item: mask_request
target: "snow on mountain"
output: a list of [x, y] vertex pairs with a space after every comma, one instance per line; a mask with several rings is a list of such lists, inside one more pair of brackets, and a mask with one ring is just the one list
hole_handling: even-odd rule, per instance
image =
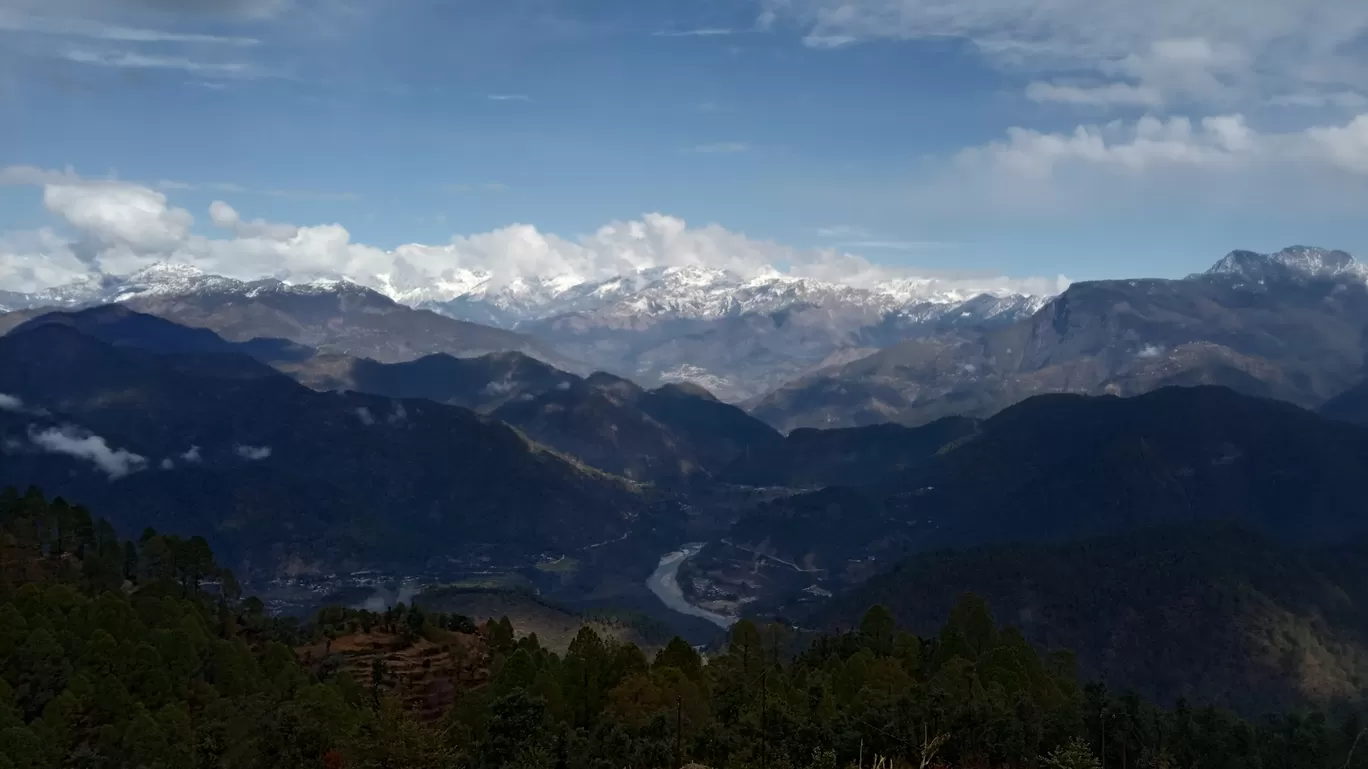
[[900, 314], [909, 319], [921, 316], [933, 318], [975, 302], [996, 315], [1032, 305], [1033, 297], [1021, 297], [990, 288], [980, 291], [956, 286], [948, 289], [933, 278], [902, 278], [864, 288], [788, 275], [772, 269], [750, 278], [703, 266], [655, 267], [602, 280], [587, 280], [575, 275], [521, 277], [500, 282], [487, 272], [452, 268], [433, 278], [410, 269], [400, 259], [391, 273], [293, 282], [267, 278], [245, 281], [209, 274], [186, 264], [158, 263], [124, 276], [105, 275], [31, 294], [6, 294], [3, 303], [12, 309], [47, 306], [68, 307], [182, 294], [281, 291], [304, 294], [336, 291], [349, 286], [365, 286], [401, 304], [431, 309], [456, 318], [510, 328], [520, 324], [574, 314], [590, 321], [619, 322], [627, 318], [663, 320], [720, 318], [756, 313], [774, 313], [797, 307], [855, 310], [872, 315]]
[[1025, 297], [989, 287], [979, 290], [944, 286], [942, 281], [929, 278], [906, 278], [862, 288], [789, 275], [772, 270], [750, 279], [722, 270], [693, 266], [648, 269], [600, 281], [583, 281], [573, 276], [551, 279], [518, 279], [498, 288], [486, 281], [443, 298], [412, 302], [414, 295], [389, 292], [382, 286], [376, 287], [398, 301], [415, 303], [463, 319], [509, 326], [573, 315], [591, 323], [596, 321], [618, 325], [628, 319], [668, 320], [721, 318], [756, 313], [773, 313], [796, 307], [852, 308], [871, 315], [902, 314], [909, 318], [919, 315], [938, 316], [970, 303], [980, 303], [995, 316], [1019, 308], [1039, 309], [1049, 297]]
[[1260, 254], [1255, 252], [1239, 250], [1229, 253], [1203, 274], [1231, 276], [1257, 281], [1290, 277], [1341, 278], [1368, 280], [1368, 265], [1361, 264], [1346, 252], [1305, 246], [1292, 246], [1272, 254]]

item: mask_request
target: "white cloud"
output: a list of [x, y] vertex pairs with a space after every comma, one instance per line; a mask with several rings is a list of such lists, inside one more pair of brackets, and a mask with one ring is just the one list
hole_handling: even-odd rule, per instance
[[1063, 85], [1056, 83], [1034, 82], [1028, 86], [1026, 93], [1031, 100], [1038, 102], [1052, 102], [1081, 105], [1100, 106], [1129, 106], [1156, 107], [1163, 105], [1163, 96], [1157, 89], [1147, 86], [1134, 85], [1126, 83], [1112, 83], [1096, 86]]
[[[956, 38], [971, 41], [984, 56], [1015, 71], [1098, 74], [1159, 91], [1167, 98], [1202, 98], [1233, 90], [1272, 95], [1303, 90], [1299, 85], [1364, 84], [1362, 37], [1368, 30], [1368, 4], [1357, 0], [1249, 0], [1234, 6], [1227, 0], [1052, 0], [1043, 3], [1016, 0], [761, 0], [763, 23], [787, 22], [798, 27], [812, 47], [830, 47], [880, 39], [910, 40]], [[1036, 94], [1062, 96], [1072, 101], [1087, 98], [1083, 92], [1066, 90]], [[1096, 100], [1120, 97], [1122, 92], [1090, 94]]]
[[55, 36], [80, 37], [119, 42], [142, 43], [177, 43], [222, 45], [238, 47], [258, 46], [261, 42], [255, 38], [186, 33], [112, 25], [80, 18], [56, 18], [45, 16], [31, 16], [0, 10], [0, 31], [15, 32], [30, 32]]
[[[192, 215], [168, 201], [165, 193], [135, 183], [106, 180], [84, 181], [75, 176], [32, 169], [21, 172], [0, 170], [0, 175], [42, 184], [47, 207], [75, 230], [72, 238], [52, 231], [0, 239], [0, 289], [34, 291], [100, 272], [124, 274], [161, 260], [192, 265], [211, 273], [247, 280], [270, 276], [293, 281], [345, 277], [380, 289], [415, 290], [435, 286], [503, 286], [521, 279], [566, 277], [576, 280], [603, 280], [651, 268], [692, 266], [727, 270], [747, 278], [772, 274], [777, 266], [789, 274], [860, 286], [881, 280], [919, 274], [915, 269], [885, 267], [837, 249], [799, 249], [749, 237], [717, 225], [691, 226], [681, 219], [657, 213], [645, 214], [638, 220], [612, 222], [587, 235], [568, 239], [521, 223], [475, 235], [457, 235], [444, 245], [410, 244], [387, 250], [351, 241], [350, 232], [340, 224], [301, 226], [246, 219], [227, 202], [217, 201], [209, 207], [209, 220], [229, 236], [211, 237], [191, 233]], [[864, 248], [908, 248], [928, 245], [858, 236], [855, 230], [831, 229], [828, 235], [861, 238]], [[993, 278], [999, 290], [1024, 290], [1039, 283]]]
[[1349, 110], [1357, 110], [1368, 106], [1368, 98], [1360, 93], [1352, 91], [1309, 91], [1281, 94], [1270, 98], [1267, 103], [1271, 106], [1317, 108], [1331, 107]]
[[498, 102], [530, 102], [531, 98], [529, 95], [517, 93], [501, 93], [499, 94], [491, 94], [487, 95], [487, 100]]
[[91, 266], [76, 256], [71, 241], [49, 227], [31, 231], [0, 234], [0, 287], [11, 291], [31, 292], [57, 285], [61, 285], [85, 278], [90, 274]]
[[215, 226], [230, 231], [239, 237], [248, 238], [260, 238], [279, 241], [288, 241], [298, 234], [299, 228], [288, 224], [269, 223], [262, 219], [243, 221], [237, 211], [230, 205], [222, 201], [214, 201], [210, 206], [210, 217]]
[[870, 237], [870, 232], [866, 228], [853, 225], [834, 225], [830, 226], [816, 228], [816, 234], [821, 237], [826, 238], [865, 238]]
[[267, 446], [260, 447], [247, 445], [235, 445], [234, 450], [237, 455], [249, 461], [258, 461], [266, 459], [270, 457], [272, 453], [271, 447]]
[[657, 37], [710, 37], [729, 36], [735, 34], [735, 30], [727, 28], [700, 28], [695, 29], [668, 31], [659, 31], [652, 34]]
[[98, 51], [82, 49], [72, 49], [63, 53], [63, 58], [76, 63], [116, 68], [137, 69], [165, 69], [178, 70], [204, 76], [231, 77], [264, 77], [267, 73], [250, 62], [232, 61], [201, 61], [183, 57], [144, 54], [134, 51]]
[[72, 182], [82, 182], [81, 177], [69, 166], [63, 170], [55, 170], [23, 165], [11, 166], [0, 169], [0, 184], [7, 185], [34, 185], [57, 184]]
[[45, 207], [82, 232], [90, 234], [107, 244], [127, 247], [136, 253], [168, 250], [185, 241], [194, 219], [186, 210], [169, 206], [165, 195], [141, 186], [115, 182], [65, 182], [45, 185], [43, 199]]
[[1148, 359], [1157, 358], [1163, 356], [1163, 350], [1161, 347], [1154, 345], [1145, 345], [1137, 354], [1137, 358]]
[[14, 396], [2, 393], [0, 393], [0, 411], [21, 412], [25, 410], [22, 400]]
[[1345, 122], [1284, 132], [1259, 132], [1240, 114], [1192, 119], [1177, 116], [1083, 125], [1066, 132], [1044, 132], [1021, 127], [1008, 128], [1005, 138], [959, 151], [941, 174], [912, 185], [911, 202], [927, 210], [952, 212], [1004, 210], [1035, 214], [1051, 212], [1076, 214], [1114, 204], [1153, 205], [1156, 200], [1213, 208], [1273, 207], [1285, 210], [1298, 208], [1323, 212], [1334, 208], [1356, 210], [1368, 199], [1368, 114]]
[[15, 16], [32, 18], [39, 14], [47, 20], [64, 19], [84, 20], [102, 18], [127, 12], [145, 12], [151, 7], [187, 18], [202, 16], [231, 18], [241, 20], [262, 20], [279, 16], [297, 4], [295, 0], [199, 0], [176, 2], [172, 0], [6, 0], [6, 4], [12, 8]]
[[164, 179], [156, 182], [154, 187], [163, 191], [190, 191], [194, 190], [230, 194], [236, 194], [313, 201], [342, 201], [353, 202], [361, 199], [358, 194], [351, 192], [329, 192], [313, 190], [273, 189], [248, 188], [235, 183], [221, 182], [198, 183]]
[[1347, 125], [1311, 128], [1306, 132], [1313, 144], [1339, 166], [1361, 173], [1368, 174], [1368, 114], [1359, 116]]
[[202, 459], [199, 446], [192, 445], [189, 449], [180, 455], [180, 459], [186, 462], [193, 463], [200, 463]]
[[1173, 102], [1210, 104], [1236, 101], [1251, 64], [1237, 47], [1227, 45], [1215, 46], [1203, 37], [1155, 40], [1144, 53], [1131, 53], [1122, 58], [1101, 61], [1096, 66], [1098, 75], [1113, 79], [1109, 82], [1076, 83], [1034, 82], [1027, 87], [1027, 97], [1038, 102], [1051, 102], [1102, 107], [1138, 107], [1157, 110]]
[[1238, 164], [1259, 150], [1257, 139], [1241, 115], [1205, 119], [1195, 126], [1188, 118], [1177, 117], [1165, 120], [1147, 116], [1132, 124], [1115, 122], [1099, 126], [1078, 126], [1071, 134], [1045, 133], [1017, 127], [1009, 129], [1007, 139], [962, 151], [957, 160], [965, 167], [986, 167], [1005, 175], [1039, 178], [1048, 177], [1061, 167], [1071, 164], [1087, 164], [1110, 167], [1125, 171], [1142, 172], [1158, 165], [1182, 165], [1209, 166]]
[[50, 453], [62, 454], [90, 461], [113, 480], [144, 469], [147, 463], [146, 458], [123, 449], [111, 449], [104, 438], [73, 426], [64, 426], [60, 428], [49, 428], [41, 431], [31, 430], [29, 438], [35, 446]]

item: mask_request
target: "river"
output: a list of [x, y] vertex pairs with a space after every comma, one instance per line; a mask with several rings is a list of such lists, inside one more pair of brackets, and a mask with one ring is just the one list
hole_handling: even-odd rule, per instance
[[705, 610], [690, 603], [684, 597], [677, 580], [677, 573], [684, 561], [696, 554], [702, 549], [704, 543], [690, 543], [661, 557], [658, 567], [647, 581], [647, 587], [670, 609], [677, 612], [706, 620], [724, 629], [728, 629], [736, 622], [734, 618]]

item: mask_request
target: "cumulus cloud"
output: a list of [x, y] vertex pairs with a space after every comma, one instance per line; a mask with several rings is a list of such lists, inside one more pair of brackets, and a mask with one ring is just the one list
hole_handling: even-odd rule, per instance
[[271, 447], [267, 446], [260, 447], [240, 444], [234, 447], [234, 450], [237, 455], [249, 461], [258, 461], [266, 459], [270, 457], [272, 453]]
[[1137, 354], [1137, 358], [1148, 359], [1157, 358], [1162, 356], [1164, 351], [1161, 347], [1151, 344], [1143, 347]]
[[200, 463], [202, 459], [199, 446], [192, 445], [189, 449], [180, 455], [180, 459], [189, 463]]
[[29, 436], [32, 443], [41, 450], [51, 453], [62, 454], [90, 461], [113, 480], [144, 469], [147, 464], [146, 458], [126, 450], [111, 448], [104, 438], [73, 426], [31, 431]]
[[1311, 128], [1307, 132], [1307, 137], [1311, 141], [1314, 151], [1322, 155], [1341, 167], [1360, 173], [1368, 174], [1368, 114], [1359, 116], [1347, 125]]
[[918, 200], [929, 206], [951, 205], [1005, 206], [1033, 210], [1052, 207], [1072, 208], [1098, 206], [1111, 199], [1150, 200], [1155, 196], [1190, 199], [1203, 205], [1256, 200], [1281, 206], [1359, 206], [1368, 194], [1368, 114], [1343, 123], [1286, 132], [1260, 132], [1238, 113], [1194, 119], [1178, 116], [1082, 125], [1068, 132], [1044, 132], [1021, 127], [1008, 128], [1005, 138], [958, 152], [944, 177], [920, 190]]
[[67, 182], [44, 184], [43, 202], [46, 208], [80, 231], [90, 235], [109, 245], [125, 247], [138, 253], [172, 250], [185, 241], [194, 219], [185, 209], [169, 206], [165, 195], [143, 186], [110, 181]]
[[71, 239], [47, 227], [36, 230], [0, 234], [0, 289], [23, 292], [31, 292], [54, 286], [61, 285], [89, 277], [92, 266], [77, 256]]
[[1100, 126], [1080, 126], [1070, 133], [1045, 133], [1018, 127], [1010, 128], [1006, 139], [962, 151], [958, 159], [965, 167], [986, 166], [1008, 174], [1041, 177], [1048, 176], [1063, 164], [1080, 163], [1111, 167], [1127, 171], [1142, 172], [1155, 166], [1169, 164], [1205, 166], [1238, 164], [1251, 158], [1261, 149], [1259, 138], [1249, 127], [1242, 116], [1204, 118], [1198, 125], [1186, 118], [1177, 117], [1166, 120], [1148, 116], [1132, 124], [1115, 122]]
[[271, 223], [261, 219], [244, 221], [233, 207], [222, 201], [214, 201], [209, 208], [211, 220], [217, 227], [228, 230], [239, 237], [250, 238], [261, 238], [280, 241], [287, 241], [298, 234], [299, 228], [292, 225]]
[[[344, 277], [375, 288], [402, 292], [432, 287], [497, 288], [532, 279], [603, 280], [654, 268], [691, 267], [726, 270], [745, 278], [775, 275], [778, 266], [788, 274], [860, 286], [920, 273], [910, 268], [882, 266], [835, 248], [801, 249], [750, 237], [717, 225], [693, 226], [676, 217], [651, 212], [636, 220], [611, 222], [586, 235], [569, 239], [522, 223], [475, 235], [457, 235], [443, 245], [409, 244], [390, 250], [354, 242], [342, 224], [299, 226], [246, 218], [227, 202], [215, 201], [209, 208], [209, 221], [228, 237], [209, 237], [191, 232], [193, 215], [169, 202], [167, 193], [136, 183], [111, 180], [83, 180], [73, 174], [32, 169], [4, 169], [0, 177], [42, 186], [45, 205], [75, 233], [69, 238], [52, 231], [0, 239], [0, 289], [32, 291], [103, 273], [125, 274], [159, 261], [189, 264], [209, 272], [245, 280], [269, 276], [294, 281]], [[974, 276], [975, 284], [991, 290], [1025, 291], [1030, 281]], [[862, 248], [914, 248], [912, 241], [869, 241]], [[832, 229], [830, 236], [854, 232]]]

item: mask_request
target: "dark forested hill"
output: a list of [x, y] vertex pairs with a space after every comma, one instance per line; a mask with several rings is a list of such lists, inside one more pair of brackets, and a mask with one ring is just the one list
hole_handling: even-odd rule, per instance
[[[671, 385], [647, 391], [626, 380], [600, 373], [585, 379], [518, 352], [493, 353], [468, 359], [435, 353], [409, 362], [389, 363], [315, 350], [286, 340], [259, 338], [233, 343], [205, 329], [186, 327], [115, 304], [78, 311], [46, 313], [17, 325], [11, 333], [20, 334], [46, 327], [69, 329], [123, 351], [140, 351], [153, 356], [191, 356], [194, 369], [202, 374], [215, 365], [222, 374], [231, 366], [242, 376], [269, 376], [268, 364], [316, 390], [354, 392], [403, 399], [424, 399], [475, 410], [511, 424], [539, 443], [572, 456], [596, 468], [645, 482], [707, 481], [743, 455], [765, 456], [782, 442], [777, 432], [737, 407], [719, 401], [700, 387]], [[114, 359], [103, 359], [114, 373], [121, 365]]]
[[156, 354], [141, 348], [109, 345], [62, 323], [44, 323], [0, 337], [0, 390], [13, 404], [4, 413], [5, 443], [0, 483], [45, 483], [55, 492], [86, 498], [111, 498], [107, 513], [121, 527], [157, 526], [169, 531], [201, 530], [236, 563], [249, 563], [253, 569], [316, 569], [348, 563], [387, 562], [421, 563], [444, 556], [464, 543], [487, 542], [528, 550], [585, 545], [620, 535], [642, 505], [625, 483], [586, 469], [531, 443], [506, 426], [462, 408], [426, 401], [313, 391], [251, 358], [233, 353]]
[[[266, 616], [259, 600], [245, 597], [204, 539], [147, 532], [122, 542], [114, 530], [79, 505], [0, 489], [0, 768], [55, 769], [67, 766], [414, 769], [697, 765], [831, 767], [869, 760], [876, 766], [1030, 766], [1105, 769], [1166, 767], [1316, 769], [1366, 769], [1368, 757], [1355, 750], [1364, 729], [1358, 715], [1280, 714], [1247, 721], [1199, 701], [1168, 708], [1082, 680], [1072, 653], [1036, 647], [1008, 623], [998, 623], [980, 596], [961, 596], [948, 609], [948, 619], [919, 635], [900, 628], [887, 607], [873, 607], [837, 634], [794, 634], [788, 626], [738, 622], [724, 646], [705, 657], [677, 638], [649, 656], [638, 646], [582, 627], [557, 651], [506, 617], [481, 623], [416, 602], [369, 609], [326, 606], [305, 624]], [[1233, 668], [1229, 660], [1210, 660], [1218, 674]]]
[[843, 485], [861, 486], [887, 481], [927, 461], [948, 444], [973, 434], [977, 430], [978, 420], [959, 417], [948, 417], [915, 429], [895, 424], [881, 424], [867, 427], [823, 430], [801, 428], [790, 433], [783, 442], [764, 452], [755, 452], [740, 457], [727, 470], [723, 478], [733, 482], [764, 486], [819, 487]]
[[[1237, 523], [1294, 542], [1325, 543], [1368, 532], [1360, 478], [1368, 476], [1368, 430], [1327, 419], [1287, 403], [1246, 396], [1218, 387], [1174, 388], [1131, 398], [1048, 395], [1027, 400], [983, 422], [974, 434], [958, 440], [888, 484], [856, 494], [825, 493], [820, 504], [801, 497], [771, 502], [737, 524], [732, 533], [733, 542], [771, 543], [785, 559], [797, 562], [812, 554], [825, 566], [875, 547], [919, 549], [999, 543], [1058, 542], [1170, 524], [1219, 521]], [[818, 519], [831, 522], [833, 528], [815, 526]], [[809, 529], [825, 534], [807, 538]]]
[[648, 391], [626, 380], [601, 373], [584, 378], [560, 370], [515, 351], [464, 359], [439, 354], [404, 363], [386, 363], [327, 354], [280, 366], [302, 382], [318, 389], [343, 389], [389, 396], [423, 398], [464, 406], [491, 415], [514, 426], [538, 442], [575, 457], [596, 468], [642, 481], [665, 482], [696, 481], [712, 478], [743, 454], [763, 455], [781, 443], [779, 433], [735, 406], [721, 402], [699, 387], [671, 385]]
[[575, 456], [596, 467], [635, 479], [672, 483], [709, 481], [742, 455], [767, 453], [783, 441], [777, 432], [733, 405], [722, 403], [704, 391], [671, 385], [648, 391], [628, 381], [601, 373], [548, 390], [534, 397], [507, 402], [491, 414], [519, 428], [535, 440]]
[[1349, 389], [1327, 402], [1319, 409], [1319, 413], [1329, 418], [1352, 423], [1363, 426], [1368, 427], [1368, 380]]
[[1152, 531], [1059, 546], [994, 548], [918, 555], [828, 604], [816, 605], [814, 623], [852, 627], [871, 604], [890, 606], [900, 625], [925, 633], [934, 631], [955, 602], [967, 592], [984, 597], [1003, 622], [1020, 628], [1031, 642], [1046, 648], [1066, 648], [1077, 652], [1081, 671], [1118, 689], [1132, 689], [1147, 698], [1170, 703], [1183, 696], [1194, 702], [1214, 702], [1254, 716], [1276, 710], [1361, 703], [1368, 670], [1368, 617], [1361, 608], [1368, 599], [1368, 543], [1307, 549], [1285, 547], [1274, 539], [1229, 528], [1205, 526]]

